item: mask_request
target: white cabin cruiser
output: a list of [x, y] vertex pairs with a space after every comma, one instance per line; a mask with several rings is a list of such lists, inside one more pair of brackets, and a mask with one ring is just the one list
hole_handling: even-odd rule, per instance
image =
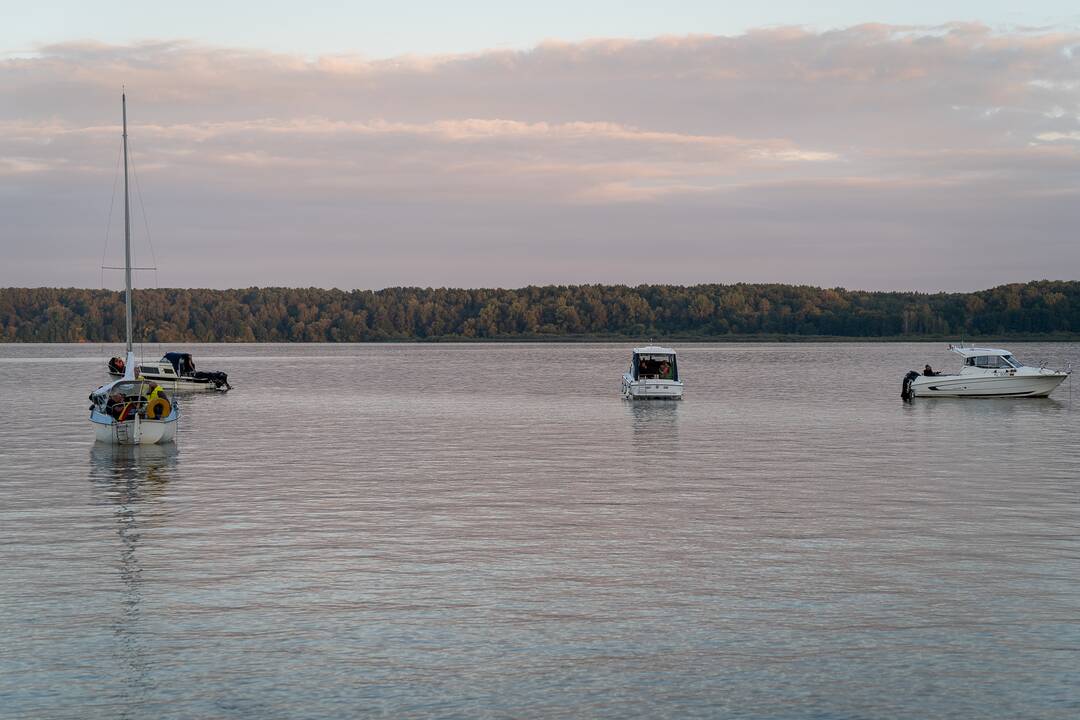
[[162, 387], [156, 383], [136, 378], [134, 354], [132, 346], [132, 297], [130, 223], [128, 195], [126, 109], [126, 97], [122, 96], [123, 119], [125, 245], [125, 285], [126, 357], [123, 377], [98, 388], [91, 393], [90, 419], [97, 441], [120, 445], [132, 445], [166, 443], [174, 440], [179, 416], [179, 409], [165, 394]]
[[626, 399], [682, 399], [684, 384], [679, 375], [675, 350], [658, 346], [647, 346], [634, 349], [630, 368], [622, 377], [622, 396]]
[[950, 345], [949, 349], [963, 358], [963, 364], [958, 373], [952, 374], [934, 372], [928, 364], [922, 373], [910, 371], [904, 379], [901, 396], [905, 399], [913, 397], [1046, 397], [1071, 374], [1071, 365], [1060, 369], [1049, 369], [1044, 362], [1040, 367], [1026, 366], [1016, 359], [1010, 351], [1004, 349], [968, 347]]
[[[157, 362], [141, 362], [136, 367], [137, 376], [147, 380], [151, 380], [169, 389], [177, 391], [226, 391], [231, 389], [227, 373], [218, 371], [205, 372], [196, 370], [193, 358], [189, 353], [168, 352]], [[114, 357], [108, 361], [109, 374], [123, 376], [126, 363], [122, 358]]]

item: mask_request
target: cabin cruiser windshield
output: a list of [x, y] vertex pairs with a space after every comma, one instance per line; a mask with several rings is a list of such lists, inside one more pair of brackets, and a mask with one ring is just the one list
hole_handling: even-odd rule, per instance
[[678, 379], [676, 360], [674, 355], [664, 354], [637, 354], [634, 369], [634, 379], [655, 379], [674, 380]]
[[990, 369], [1017, 369], [1024, 366], [1009, 355], [986, 355], [982, 356], [969, 357], [965, 359], [965, 366]]

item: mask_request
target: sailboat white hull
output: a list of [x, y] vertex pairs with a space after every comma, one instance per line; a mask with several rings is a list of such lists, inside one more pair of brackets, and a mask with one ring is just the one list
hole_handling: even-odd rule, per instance
[[94, 411], [90, 417], [95, 433], [95, 441], [103, 443], [117, 445], [146, 445], [168, 443], [174, 441], [176, 435], [178, 418], [175, 411], [163, 420], [148, 420], [137, 416], [131, 420], [119, 422], [107, 415]]

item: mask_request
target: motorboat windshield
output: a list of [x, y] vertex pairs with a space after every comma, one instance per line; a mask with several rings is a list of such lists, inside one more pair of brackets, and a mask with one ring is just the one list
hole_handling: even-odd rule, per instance
[[1009, 350], [994, 348], [985, 348], [954, 346], [950, 346], [951, 351], [962, 356], [964, 367], [994, 370], [1002, 369], [1007, 370], [1025, 367], [1023, 363], [1017, 360]]
[[965, 359], [965, 366], [989, 369], [1017, 369], [1024, 366], [1011, 355], [982, 355], [969, 357]]
[[644, 379], [656, 379], [678, 381], [678, 373], [675, 353], [661, 352], [635, 352], [633, 358], [633, 376], [635, 380]]

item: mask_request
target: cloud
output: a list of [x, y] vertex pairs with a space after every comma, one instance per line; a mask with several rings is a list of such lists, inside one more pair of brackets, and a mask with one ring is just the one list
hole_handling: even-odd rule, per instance
[[[544, 43], [530, 50], [376, 60], [346, 55], [309, 59], [166, 40], [125, 47], [76, 42], [43, 47], [36, 56], [0, 60], [0, 209], [10, 221], [2, 243], [29, 268], [50, 266], [42, 259], [86, 241], [78, 229], [101, 220], [115, 173], [119, 136], [118, 89], [128, 87], [132, 150], [141, 186], [164, 223], [164, 241], [243, 259], [257, 246], [262, 269], [185, 267], [176, 284], [497, 285], [584, 280], [626, 281], [787, 280], [856, 287], [976, 287], [1014, 279], [1017, 267], [1047, 278], [1080, 266], [1080, 252], [1062, 243], [1073, 225], [1080, 164], [1080, 35], [1047, 31], [995, 32], [974, 23], [931, 28], [867, 25], [820, 33], [798, 28], [769, 28], [734, 37], [696, 36]], [[902, 248], [948, 237], [948, 247], [936, 246], [938, 275], [922, 280], [924, 264]], [[1035, 207], [1038, 233], [1013, 248], [1001, 236]], [[9, 264], [0, 284], [60, 283]], [[647, 247], [664, 247], [664, 256], [643, 269], [639, 254]], [[1053, 248], [1032, 262], [1029, 249]]]
[[[710, 176], [730, 178], [740, 170], [770, 171], [778, 166], [836, 161], [833, 153], [801, 149], [786, 140], [694, 135], [652, 131], [606, 122], [553, 123], [471, 118], [430, 122], [347, 121], [308, 117], [170, 125], [140, 125], [138, 147], [147, 149], [139, 161], [144, 170], [211, 175], [218, 182], [232, 183], [246, 169], [261, 173], [271, 169], [290, 172], [289, 182], [367, 189], [371, 192], [410, 193], [421, 187], [442, 184], [442, 193], [483, 191], [489, 199], [519, 191], [534, 178], [564, 176], [560, 200], [582, 202], [615, 197], [596, 190], [617, 181], [649, 179], [658, 194], [670, 194], [689, 180]], [[52, 158], [63, 156], [67, 164], [76, 157], [84, 168], [93, 160], [80, 152], [97, 144], [116, 143], [119, 127], [67, 127], [52, 121], [43, 125], [11, 122], [0, 124], [0, 147], [14, 154], [47, 147]], [[36, 166], [43, 172], [54, 167], [44, 161]], [[26, 172], [24, 162], [9, 171]], [[643, 199], [650, 193], [636, 192], [635, 199]]]

